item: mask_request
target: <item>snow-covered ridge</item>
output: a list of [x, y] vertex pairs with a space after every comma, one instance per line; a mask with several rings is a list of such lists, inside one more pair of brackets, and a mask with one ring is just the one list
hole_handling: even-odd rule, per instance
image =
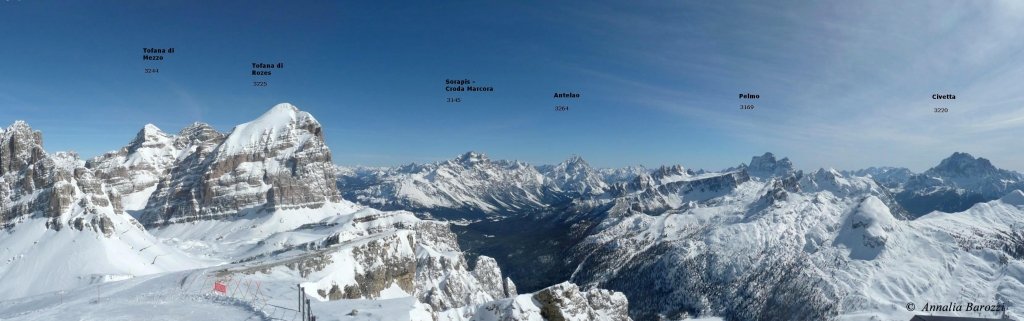
[[[973, 301], [1004, 302], [1013, 307], [1024, 301], [1024, 252], [1017, 250], [1024, 245], [1024, 206], [1012, 205], [1024, 197], [1024, 193], [1014, 191], [1001, 200], [977, 204], [964, 213], [934, 213], [912, 221], [897, 218], [883, 199], [885, 192], [870, 180], [844, 182], [833, 170], [821, 170], [803, 177], [800, 191], [789, 191], [786, 198], [765, 207], [761, 197], [772, 182], [751, 181], [705, 206], [679, 208], [656, 216], [641, 214], [606, 218], [583, 243], [576, 246], [571, 259], [578, 265], [571, 281], [585, 287], [600, 287], [623, 291], [630, 299], [632, 317], [660, 315], [666, 317], [712, 315], [743, 319], [765, 314], [765, 310], [746, 310], [763, 302], [771, 302], [777, 294], [786, 293], [787, 301], [801, 306], [771, 305], [781, 313], [815, 319], [836, 316], [854, 321], [873, 317], [908, 319], [913, 315], [905, 309], [891, 309], [909, 302], [960, 302], [966, 294]], [[724, 307], [740, 297], [750, 305]], [[758, 284], [756, 292], [745, 292], [743, 284]], [[1008, 315], [1020, 317], [1024, 312], [1015, 307]], [[739, 290], [735, 292], [713, 290], [719, 287]]]

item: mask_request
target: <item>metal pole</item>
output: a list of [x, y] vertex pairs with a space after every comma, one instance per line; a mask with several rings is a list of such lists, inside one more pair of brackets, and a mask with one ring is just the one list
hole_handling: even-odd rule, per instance
[[298, 307], [300, 315], [302, 315], [302, 320], [305, 321], [305, 318], [303, 313], [302, 296], [302, 289], [301, 285], [298, 285], [299, 292], [298, 295], [299, 300], [298, 303]]
[[312, 315], [310, 309], [310, 302], [308, 298], [306, 299], [305, 300], [306, 307], [307, 319], [305, 320], [310, 320], [310, 318]]

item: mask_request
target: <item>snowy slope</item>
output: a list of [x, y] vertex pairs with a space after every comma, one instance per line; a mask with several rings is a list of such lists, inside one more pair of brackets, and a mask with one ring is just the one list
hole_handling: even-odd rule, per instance
[[[230, 222], [206, 221], [196, 222], [203, 234], [226, 235], [237, 240], [249, 236], [261, 240], [236, 246], [227, 238], [206, 244], [206, 239], [166, 239], [168, 243], [205, 248], [195, 251], [220, 257], [214, 259], [238, 258], [233, 262], [196, 270], [138, 276], [121, 281], [97, 278], [92, 286], [66, 290], [61, 304], [61, 294], [53, 292], [0, 302], [0, 320], [78, 317], [129, 320], [142, 317], [160, 320], [197, 319], [294, 318], [296, 284], [301, 284], [312, 301], [312, 310], [319, 320], [442, 320], [453, 311], [484, 311], [488, 305], [501, 304], [509, 297], [529, 300], [532, 294], [518, 295], [501, 281], [501, 274], [491, 258], [479, 257], [475, 270], [469, 270], [454, 238], [444, 223], [418, 220], [409, 212], [383, 212], [371, 209], [360, 210], [332, 215], [315, 222], [290, 229], [276, 221], [248, 222], [259, 226], [249, 232], [236, 230]], [[581, 294], [573, 285], [563, 284], [540, 295], [548, 300], [546, 311], [562, 311], [567, 315], [594, 315], [593, 320], [629, 320], [625, 313], [627, 302], [622, 294], [598, 289]], [[213, 281], [230, 284], [231, 298], [211, 293]], [[541, 320], [541, 309], [534, 308], [523, 313], [516, 320]], [[251, 296], [247, 285], [261, 285], [260, 296]], [[268, 235], [256, 231], [275, 229], [282, 230]], [[235, 285], [246, 289], [234, 292]]]
[[[645, 214], [606, 219], [586, 241], [577, 246], [574, 260], [579, 265], [571, 280], [585, 287], [597, 286], [625, 292], [630, 299], [633, 317], [715, 315], [741, 319], [772, 315], [814, 319], [838, 315], [841, 319], [858, 320], [873, 318], [907, 320], [913, 315], [903, 307], [909, 302], [939, 304], [951, 302], [1005, 303], [1011, 307], [1010, 315], [1019, 318], [1024, 312], [1019, 305], [1024, 301], [1024, 249], [1024, 207], [1014, 204], [1020, 196], [1012, 193], [1005, 200], [978, 204], [963, 213], [934, 213], [912, 221], [897, 219], [883, 200], [886, 191], [869, 179], [843, 177], [835, 170], [821, 170], [803, 177], [800, 191], [788, 191], [785, 197], [765, 203], [765, 195], [773, 190], [769, 182], [747, 181], [726, 195], [699, 206], [653, 216]], [[975, 312], [956, 315], [980, 316]], [[991, 313], [982, 316], [997, 317]]]
[[203, 263], [159, 242], [157, 238], [147, 233], [135, 219], [120, 210], [118, 194], [102, 184], [73, 152], [60, 152], [51, 156], [42, 151], [42, 136], [23, 123], [16, 123], [0, 135], [8, 153], [0, 155], [0, 163], [14, 166], [4, 168], [0, 177], [0, 216], [5, 224], [0, 234], [0, 300], [86, 285], [112, 278], [128, 278], [139, 275], [200, 267]]
[[[336, 173], [319, 124], [312, 116], [288, 104], [279, 104], [254, 121], [240, 125], [225, 136], [198, 122], [176, 135], [168, 135], [149, 124], [123, 149], [83, 162], [73, 152], [48, 155], [42, 149], [42, 136], [21, 121], [0, 132], [0, 165], [0, 258], [7, 259], [0, 268], [0, 319], [96, 318], [101, 319], [203, 319], [294, 318], [296, 312], [288, 309], [296, 295], [295, 284], [302, 284], [322, 320], [436, 320], [440, 311], [478, 306], [518, 295], [514, 283], [503, 275], [494, 259], [478, 255], [472, 271], [447, 223], [421, 220], [405, 211], [382, 212], [342, 200], [335, 186]], [[263, 284], [269, 305], [257, 305], [254, 297], [210, 295], [213, 280], [237, 286], [242, 279]], [[486, 155], [470, 154], [459, 158], [455, 170], [481, 165], [474, 174], [490, 177]], [[523, 163], [496, 162], [499, 168], [528, 170], [540, 182], [544, 177]], [[584, 301], [560, 307], [566, 311], [604, 311]], [[591, 291], [595, 300], [612, 292]], [[626, 300], [615, 301], [619, 311], [625, 311]], [[561, 303], [561, 292], [548, 297]], [[138, 213], [141, 223], [123, 209]], [[199, 278], [205, 282], [189, 290]], [[527, 318], [540, 318], [536, 310]], [[362, 312], [345, 315], [355, 308]]]
[[0, 230], [0, 296], [1, 301], [45, 292], [76, 288], [113, 279], [130, 278], [141, 275], [196, 268], [211, 263], [195, 259], [170, 246], [142, 230], [125, 215], [111, 216], [114, 226], [114, 235], [108, 237], [91, 230], [80, 231], [68, 228], [57, 231], [45, 228], [45, 219], [29, 219], [12, 230]]

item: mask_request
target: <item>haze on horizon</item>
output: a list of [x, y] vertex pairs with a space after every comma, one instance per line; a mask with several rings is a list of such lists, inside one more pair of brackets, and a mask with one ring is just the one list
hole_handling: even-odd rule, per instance
[[[171, 134], [199, 120], [223, 132], [256, 118], [278, 103], [289, 102], [319, 119], [336, 164], [386, 166], [442, 161], [471, 150], [485, 153], [492, 159], [516, 159], [537, 165], [559, 163], [575, 152], [595, 167], [680, 165], [713, 170], [734, 166], [764, 152], [790, 158], [798, 169], [898, 166], [922, 172], [957, 151], [988, 159], [997, 167], [1024, 172], [1024, 89], [1024, 41], [1024, 3], [1009, 1], [810, 2], [638, 3], [595, 2], [585, 6], [532, 1], [509, 3], [404, 3], [381, 6], [375, 3], [312, 1], [299, 4], [264, 1], [223, 3], [173, 2], [56, 3], [47, 1], [0, 2], [0, 26], [8, 31], [0, 57], [0, 128], [22, 119], [43, 133], [46, 151], [76, 150], [85, 159], [125, 146], [147, 122]], [[444, 79], [471, 79], [495, 90], [487, 93], [445, 93]], [[143, 48], [177, 48], [158, 62], [140, 60]], [[251, 63], [285, 63], [265, 78], [250, 75]], [[579, 99], [553, 99], [555, 92], [580, 93]], [[954, 94], [955, 100], [932, 100], [932, 94]], [[571, 105], [571, 111], [554, 111], [554, 105]], [[744, 93], [757, 94], [759, 99], [737, 99]], [[143, 74], [143, 68], [160, 68], [157, 74]], [[268, 81], [267, 87], [253, 87], [252, 81]], [[754, 104], [754, 110], [739, 110], [739, 104]], [[446, 103], [448, 97], [462, 97], [461, 103]], [[933, 108], [948, 108], [949, 113], [934, 113]]]

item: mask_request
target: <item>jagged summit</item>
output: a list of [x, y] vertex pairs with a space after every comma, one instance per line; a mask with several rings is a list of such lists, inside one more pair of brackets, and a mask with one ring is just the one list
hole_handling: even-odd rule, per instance
[[750, 175], [765, 178], [773, 176], [778, 176], [780, 177], [787, 176], [795, 172], [792, 162], [786, 157], [778, 160], [772, 152], [767, 152], [761, 156], [756, 156], [752, 157], [750, 164], [746, 167]]
[[490, 160], [484, 153], [480, 153], [473, 151], [469, 151], [453, 159], [454, 162], [462, 164], [468, 166], [484, 163], [485, 164], [490, 162]]
[[183, 129], [178, 133], [178, 136], [183, 136], [193, 132], [211, 130], [215, 131], [212, 126], [202, 122], [195, 122], [191, 124]]
[[245, 208], [256, 207], [268, 210], [299, 208], [319, 208], [327, 202], [341, 202], [335, 183], [335, 171], [330, 151], [324, 142], [321, 126], [313, 116], [288, 103], [277, 105], [253, 121], [239, 125], [226, 135], [218, 133], [206, 124], [196, 123], [183, 130], [175, 145], [181, 151], [174, 159], [175, 164], [168, 177], [153, 191], [140, 216], [140, 221], [149, 226], [158, 226], [176, 222], [212, 219], [218, 219], [226, 215], [232, 215]]
[[586, 163], [582, 157], [575, 153], [573, 153], [570, 157], [563, 162], [563, 163], [572, 164], [583, 164], [588, 166], [590, 165]]
[[172, 136], [161, 131], [159, 128], [152, 124], [147, 124], [138, 132], [135, 138], [131, 141], [127, 147], [129, 153], [144, 147], [149, 147], [162, 148], [168, 143], [169, 143]]
[[673, 176], [689, 176], [693, 175], [693, 172], [689, 170], [685, 170], [681, 165], [677, 165], [667, 166], [663, 165], [651, 175], [657, 178], [661, 178]]
[[570, 197], [579, 197], [585, 195], [597, 195], [603, 193], [608, 187], [600, 173], [594, 169], [580, 156], [574, 153], [566, 160], [552, 167], [543, 167], [541, 171], [553, 186], [560, 192]]
[[27, 165], [32, 164], [42, 159], [46, 154], [43, 148], [43, 139], [41, 131], [34, 130], [24, 121], [18, 120], [4, 130], [0, 130], [0, 175], [21, 170]]

